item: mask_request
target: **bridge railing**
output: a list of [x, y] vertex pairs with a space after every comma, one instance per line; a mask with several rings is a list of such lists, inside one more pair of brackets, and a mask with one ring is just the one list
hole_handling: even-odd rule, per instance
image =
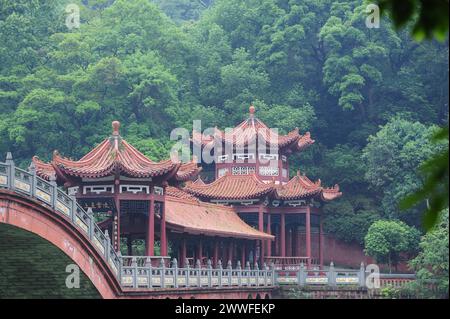
[[0, 163], [0, 188], [5, 188], [31, 197], [39, 201], [44, 205], [50, 208], [68, 221], [88, 237], [94, 246], [105, 259], [119, 281], [121, 270], [120, 272], [121, 263], [120, 258], [111, 246], [111, 242], [108, 233], [104, 233], [95, 222], [92, 210], [85, 211], [77, 202], [74, 196], [67, 195], [63, 190], [59, 189], [54, 178], [49, 181], [47, 181], [37, 176], [33, 162], [28, 171], [23, 170], [15, 166], [11, 153], [7, 153], [6, 163]]
[[365, 287], [365, 269], [362, 263], [360, 269], [353, 270], [351, 269], [336, 269], [333, 263], [331, 263], [329, 268], [324, 270], [314, 269], [309, 269], [302, 263], [297, 271], [275, 271], [275, 283], [281, 285], [315, 286], [327, 286], [331, 287], [344, 286], [354, 286]]
[[[273, 286], [275, 282], [275, 273], [272, 266], [270, 270], [265, 264], [261, 270], [257, 265], [251, 270], [249, 263], [242, 269], [239, 262], [236, 269], [232, 269], [230, 262], [225, 269], [219, 262], [219, 268], [212, 269], [210, 260], [206, 268], [198, 261], [194, 267], [179, 268], [175, 259], [171, 262], [167, 257], [123, 257], [115, 252], [108, 234], [103, 232], [96, 223], [91, 209], [85, 210], [78, 204], [75, 197], [66, 194], [64, 190], [58, 188], [55, 178], [47, 181], [37, 176], [35, 166], [31, 165], [28, 171], [16, 167], [11, 154], [9, 152], [5, 163], [0, 163], [0, 187], [31, 197], [51, 209], [86, 235], [93, 245], [104, 258], [122, 286], [132, 288], [145, 288], [214, 287]], [[159, 264], [155, 263], [155, 258], [158, 258]], [[185, 260], [186, 265], [190, 264]]]
[[[160, 265], [155, 268], [150, 257], [148, 257], [144, 265], [139, 262], [137, 257], [131, 257], [132, 261], [130, 266], [122, 266], [121, 283], [123, 287], [147, 289], [152, 288], [192, 288], [213, 287], [217, 288], [226, 287], [272, 287], [275, 283], [275, 272], [272, 266], [269, 268], [265, 263], [261, 270], [256, 263], [252, 270], [248, 262], [245, 268], [241, 268], [240, 262], [237, 263], [237, 267], [233, 269], [230, 261], [225, 269], [222, 264], [219, 260], [217, 268], [213, 268], [209, 259], [206, 267], [202, 267], [199, 259], [193, 268], [188, 266], [180, 268], [176, 259], [173, 259], [168, 268], [164, 259], [160, 259]], [[190, 265], [186, 260], [185, 265]]]

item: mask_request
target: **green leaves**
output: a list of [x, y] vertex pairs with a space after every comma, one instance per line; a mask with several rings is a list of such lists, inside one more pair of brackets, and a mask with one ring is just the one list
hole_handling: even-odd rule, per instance
[[448, 17], [449, 3], [447, 0], [406, 0], [402, 1], [388, 0], [378, 0], [381, 10], [390, 14], [397, 29], [407, 26], [412, 20], [412, 33], [416, 40], [422, 40], [426, 38], [430, 39], [434, 37], [442, 42], [448, 37], [449, 15]]
[[415, 192], [405, 197], [400, 204], [400, 209], [408, 209], [424, 201], [427, 201], [427, 207], [423, 219], [423, 224], [426, 230], [431, 230], [436, 224], [439, 219], [439, 213], [448, 207], [449, 179], [449, 160], [448, 137], [449, 131], [448, 126], [437, 131], [434, 135], [432, 141], [437, 144], [444, 143], [444, 148], [439, 149], [431, 158], [423, 163], [420, 167], [421, 174], [425, 179], [423, 186]]
[[[422, 237], [420, 244], [420, 252], [415, 258], [411, 260], [409, 264], [412, 269], [416, 271], [418, 289], [421, 293], [421, 297], [444, 298], [448, 297], [449, 283], [449, 216], [448, 209], [441, 212], [438, 222], [426, 235]], [[429, 280], [434, 280], [434, 289], [430, 289]]]
[[[392, 120], [388, 123], [375, 135], [370, 137], [368, 145], [364, 148], [363, 158], [367, 166], [365, 177], [368, 182], [378, 191], [383, 195], [382, 202], [384, 210], [391, 216], [404, 220], [419, 226], [421, 217], [421, 208], [410, 209], [404, 212], [400, 212], [398, 204], [403, 197], [421, 188], [423, 182], [418, 170], [420, 165], [431, 157], [433, 153], [437, 151], [439, 147], [431, 143], [430, 139], [437, 127], [432, 126], [428, 127], [418, 122], [412, 122], [398, 118]], [[426, 203], [422, 201], [422, 206]]]
[[387, 263], [391, 271], [391, 265], [395, 266], [400, 262], [402, 253], [413, 253], [417, 248], [420, 236], [418, 230], [413, 227], [408, 226], [403, 222], [392, 220], [379, 220], [371, 225], [365, 237], [365, 250], [366, 254], [375, 258], [378, 263]]

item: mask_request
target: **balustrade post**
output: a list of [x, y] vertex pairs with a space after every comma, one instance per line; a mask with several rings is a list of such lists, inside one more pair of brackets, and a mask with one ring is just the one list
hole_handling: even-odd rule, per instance
[[163, 258], [161, 258], [160, 261], [160, 272], [161, 288], [165, 288], [165, 263]]
[[174, 281], [174, 287], [177, 288], [178, 288], [178, 269], [177, 260], [175, 257], [172, 262], [173, 273]]
[[331, 261], [329, 269], [329, 285], [333, 287], [335, 287], [337, 285], [336, 280], [336, 274], [333, 261], [332, 263]]
[[217, 263], [217, 269], [219, 269], [219, 287], [222, 287], [222, 280], [223, 272], [222, 263], [220, 259]]
[[359, 281], [359, 286], [361, 287], [365, 287], [365, 267], [364, 262], [361, 262], [359, 274], [358, 273]]
[[263, 264], [264, 274], [264, 286], [267, 286], [267, 277], [268, 267], [266, 263]]
[[30, 194], [31, 192], [31, 197], [35, 198], [36, 196], [37, 177], [36, 172], [36, 168], [34, 162], [31, 162], [30, 166], [29, 166], [28, 170], [31, 175], [31, 180], [30, 185], [31, 183], [31, 189]]
[[201, 281], [201, 264], [200, 259], [197, 259], [196, 264], [197, 283], [197, 287], [201, 287], [202, 286]]
[[259, 286], [259, 267], [258, 262], [255, 262], [254, 268], [255, 270], [256, 275], [256, 279], [255, 282], [256, 286]]
[[137, 275], [138, 275], [137, 262], [136, 257], [132, 257], [132, 264], [131, 262], [132, 272], [133, 288], [138, 288]]
[[231, 282], [232, 284], [232, 262], [233, 261], [229, 260], [227, 265], [228, 275], [228, 286], [230, 287], [232, 286]]
[[13, 157], [11, 152], [7, 152], [5, 164], [8, 166], [7, 170], [7, 174], [8, 178], [7, 185], [8, 188], [14, 191], [15, 189], [15, 164], [13, 160]]
[[238, 279], [238, 286], [242, 286], [242, 272], [241, 261], [238, 260], [237, 263], [237, 265], [236, 269], [237, 267]]
[[248, 260], [246, 263], [246, 272], [247, 282], [247, 286], [251, 286], [250, 277], [251, 279], [251, 270], [250, 263]]
[[305, 269], [304, 263], [303, 262], [300, 264], [300, 268], [298, 274], [298, 283], [301, 287], [305, 285], [306, 284]]
[[88, 231], [89, 237], [91, 241], [93, 239], [95, 226], [94, 215], [91, 207], [89, 207], [86, 212], [89, 218]]
[[208, 287], [212, 287], [212, 264], [211, 259], [208, 259], [207, 264], [208, 280]]
[[186, 275], [186, 287], [190, 287], [190, 267], [189, 260], [186, 258], [185, 257], [184, 263], [184, 267], [186, 272], [185, 277]]
[[105, 230], [105, 240], [104, 244], [105, 248], [105, 256], [107, 261], [109, 260], [110, 248], [110, 246], [111, 244], [109, 235], [108, 230]]
[[[119, 260], [118, 269], [118, 279], [121, 285], [122, 285], [122, 274], [123, 260], [122, 256], [120, 252], [120, 250], [117, 254], [118, 262]], [[108, 262], [108, 258], [107, 256], [107, 260]]]
[[147, 268], [148, 287], [151, 288], [153, 287], [152, 280], [152, 264], [151, 259], [150, 257], [146, 257], [145, 266], [146, 270]]
[[50, 177], [50, 182], [49, 182], [51, 186], [50, 190], [51, 196], [51, 207], [56, 210], [57, 197], [57, 193], [58, 189], [57, 188], [56, 177], [53, 173]]
[[70, 206], [71, 212], [70, 216], [73, 223], [76, 224], [77, 204], [75, 196], [71, 195], [69, 195], [70, 201], [71, 201]]
[[277, 278], [278, 275], [275, 270], [275, 264], [273, 261], [270, 265], [271, 270], [272, 268], [272, 274], [271, 272], [272, 278], [272, 286], [276, 286], [275, 285]]

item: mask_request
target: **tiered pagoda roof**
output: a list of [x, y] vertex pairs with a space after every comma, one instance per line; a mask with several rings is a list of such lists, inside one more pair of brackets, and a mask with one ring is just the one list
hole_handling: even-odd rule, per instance
[[257, 198], [273, 192], [273, 185], [267, 184], [261, 181], [255, 174], [243, 176], [244, 175], [231, 175], [229, 173], [209, 184], [205, 184], [200, 179], [195, 182], [188, 182], [186, 185], [185, 190], [192, 195], [207, 199], [234, 200], [241, 200]]
[[35, 166], [37, 174], [43, 178], [49, 180], [51, 176], [57, 176], [63, 180], [67, 180], [71, 178], [99, 178], [115, 174], [120, 174], [128, 177], [139, 178], [149, 178], [160, 177], [173, 178], [178, 181], [184, 181], [190, 178], [197, 176], [201, 169], [194, 162], [185, 164], [178, 163], [168, 160], [157, 162], [152, 161], [122, 138], [119, 133], [120, 123], [116, 121], [113, 124], [113, 132], [112, 136], [106, 139], [91, 151], [79, 160], [75, 161], [61, 156], [57, 151], [54, 152], [52, 161], [49, 163], [42, 162], [37, 156], [33, 157], [33, 162]]
[[194, 131], [192, 141], [194, 143], [202, 146], [211, 145], [216, 141], [226, 144], [231, 144], [240, 147], [246, 146], [254, 142], [258, 139], [259, 142], [264, 141], [268, 147], [271, 143], [277, 145], [279, 149], [290, 149], [294, 151], [302, 150], [314, 143], [309, 132], [302, 135], [299, 134], [299, 129], [297, 128], [285, 135], [281, 135], [269, 127], [259, 119], [254, 116], [255, 110], [254, 105], [249, 108], [250, 116], [229, 132], [225, 132], [215, 127], [213, 134], [204, 134]]
[[206, 184], [198, 182], [191, 182], [186, 184], [185, 191], [199, 198], [210, 200], [245, 200], [262, 198], [263, 196], [270, 195], [277, 199], [286, 200], [295, 200], [316, 198], [325, 201], [330, 201], [341, 196], [338, 184], [331, 188], [321, 187], [321, 181], [313, 182], [305, 176], [299, 174], [285, 184], [266, 183], [259, 179], [255, 174], [249, 175], [232, 175], [228, 173], [210, 184]]
[[239, 217], [233, 208], [221, 205], [202, 202], [180, 189], [173, 187], [167, 187], [166, 212], [166, 221], [169, 227], [177, 231], [197, 235], [203, 234], [211, 236], [241, 238], [246, 239], [266, 239], [273, 240], [274, 236], [259, 231], [250, 226]]

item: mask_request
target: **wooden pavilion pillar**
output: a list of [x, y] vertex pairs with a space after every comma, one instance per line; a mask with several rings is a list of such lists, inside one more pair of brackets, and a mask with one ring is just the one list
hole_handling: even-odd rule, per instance
[[[267, 215], [267, 222], [266, 231], [270, 236], [271, 234], [271, 217], [270, 213], [268, 214]], [[266, 248], [267, 256], [271, 256], [272, 254], [272, 242], [271, 240], [267, 240]]]
[[228, 255], [227, 258], [228, 256], [227, 264], [228, 262], [229, 261], [233, 261], [233, 242], [230, 238], [230, 240], [228, 244]]
[[246, 254], [247, 244], [244, 240], [241, 246], [241, 266], [244, 268], [246, 264]]
[[165, 202], [165, 198], [164, 201], [160, 204], [162, 205], [161, 210], [161, 221], [160, 225], [161, 245], [161, 256], [167, 256], [168, 254], [167, 236], [166, 227], [166, 217], [165, 206], [166, 208]]
[[308, 262], [307, 260], [308, 268], [312, 267], [311, 266], [311, 208], [308, 204], [306, 212], [306, 257], [308, 257]]
[[152, 195], [150, 201], [149, 215], [147, 224], [146, 243], [146, 255], [149, 256], [154, 256], [154, 251], [155, 229], [155, 203]]
[[213, 260], [213, 263], [214, 267], [217, 267], [219, 256], [219, 242], [217, 238], [214, 242]]
[[188, 265], [185, 265], [185, 261], [187, 257], [187, 248], [186, 239], [183, 235], [183, 237], [181, 241], [181, 251], [179, 264], [184, 266], [185, 267]]
[[[264, 232], [264, 218], [263, 205], [261, 204], [259, 205], [258, 214], [258, 229], [260, 232]], [[265, 245], [265, 240], [261, 240], [260, 242], [260, 246], [259, 253], [260, 253], [259, 260], [260, 265], [262, 265], [264, 262]]]
[[121, 237], [120, 230], [121, 232], [120, 217], [120, 200], [118, 196], [120, 193], [120, 179], [118, 175], [116, 175], [114, 185], [114, 200], [116, 208], [116, 216], [114, 217], [114, 221], [112, 227], [112, 235], [113, 245], [115, 249], [116, 252], [120, 252]]
[[200, 260], [201, 264], [203, 264], [202, 258], [203, 254], [203, 247], [202, 238], [200, 237], [199, 236], [198, 241], [196, 257], [197, 260]]
[[319, 236], [319, 262], [321, 270], [323, 268], [324, 258], [324, 240], [323, 227], [322, 216], [320, 216]]
[[280, 215], [280, 256], [282, 257], [286, 257], [286, 237], [285, 226], [286, 228], [285, 221], [285, 214], [283, 211]]

